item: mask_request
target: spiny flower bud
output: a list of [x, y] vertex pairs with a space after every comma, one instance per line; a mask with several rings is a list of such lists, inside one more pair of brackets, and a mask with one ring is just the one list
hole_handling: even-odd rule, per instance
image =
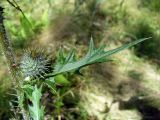
[[39, 79], [37, 78], [44, 78], [45, 74], [52, 72], [52, 60], [50, 56], [49, 58], [49, 55], [42, 50], [38, 50], [37, 49], [33, 50], [27, 50], [22, 57], [20, 64], [20, 66], [22, 73], [25, 78], [29, 78], [28, 77], [33, 79], [35, 78]]

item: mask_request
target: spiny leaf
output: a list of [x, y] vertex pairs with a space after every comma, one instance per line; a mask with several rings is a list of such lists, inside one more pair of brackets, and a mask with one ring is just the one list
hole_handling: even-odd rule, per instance
[[72, 50], [68, 55], [65, 60], [65, 63], [73, 62], [75, 59], [74, 60], [75, 54], [75, 50]]
[[33, 120], [44, 120], [44, 107], [40, 105], [40, 100], [42, 95], [41, 92], [41, 88], [38, 89], [36, 85], [34, 88], [34, 91], [32, 93], [32, 97], [30, 98], [32, 103], [32, 106], [29, 106], [29, 111], [31, 116]]
[[100, 47], [96, 49], [94, 46], [93, 40], [92, 38], [89, 45], [89, 49], [87, 53], [84, 57], [77, 61], [74, 60], [72, 56], [76, 55], [75, 54], [75, 52], [71, 51], [68, 56], [63, 63], [57, 63], [55, 66], [54, 71], [52, 75], [54, 76], [58, 74], [60, 74], [64, 72], [70, 72], [68, 71], [78, 70], [83, 67], [91, 64], [105, 62], [109, 59], [106, 58], [111, 55], [119, 52], [123, 50], [133, 46], [145, 40], [149, 39], [151, 38], [143, 38], [145, 39], [140, 39], [127, 44], [121, 46], [117, 48], [107, 51], [104, 50], [105, 46], [103, 45]]
[[28, 84], [26, 86], [25, 84], [22, 88], [26, 94], [29, 99], [32, 99], [32, 93], [34, 89], [34, 87]]

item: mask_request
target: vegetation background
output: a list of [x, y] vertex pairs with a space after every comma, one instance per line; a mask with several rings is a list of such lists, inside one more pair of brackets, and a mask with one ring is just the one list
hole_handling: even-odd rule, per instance
[[[25, 16], [19, 11], [12, 6], [5, 0], [1, 0], [0, 3], [5, 9], [4, 15], [5, 17], [5, 25], [17, 56], [18, 59], [23, 55], [23, 50], [29, 47], [40, 48], [46, 48], [46, 50], [52, 52], [55, 57], [59, 48], [63, 47], [66, 52], [73, 48], [78, 52], [77, 57], [82, 56], [87, 50], [89, 41], [92, 36], [97, 46], [105, 44], [107, 45], [106, 50], [111, 49], [131, 41], [142, 38], [152, 37], [152, 38], [132, 48], [112, 56], [113, 61], [101, 64], [93, 65], [82, 70], [83, 76], [60, 76], [59, 81], [59, 87], [66, 86], [63, 98], [59, 102], [55, 102], [54, 96], [50, 96], [49, 92], [44, 94], [42, 98], [42, 103], [47, 107], [46, 116], [46, 120], [56, 119], [57, 115], [55, 111], [60, 111], [63, 120], [160, 120], [160, 99], [159, 95], [160, 85], [160, 60], [160, 21], [160, 0], [22, 0], [16, 0], [25, 15]], [[0, 120], [7, 120], [11, 115], [11, 109], [9, 104], [11, 96], [9, 94], [11, 86], [11, 78], [2, 52], [1, 51], [0, 60]], [[72, 84], [68, 83], [72, 80]]]

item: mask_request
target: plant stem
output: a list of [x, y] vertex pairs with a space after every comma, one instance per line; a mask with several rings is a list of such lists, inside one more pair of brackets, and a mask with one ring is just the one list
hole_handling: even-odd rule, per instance
[[3, 52], [7, 60], [7, 62], [10, 72], [11, 73], [14, 80], [14, 85], [18, 86], [17, 85], [17, 78], [16, 80], [17, 74], [16, 76], [17, 70], [15, 57], [13, 52], [11, 43], [9, 39], [8, 40], [8, 36], [5, 29], [3, 19], [3, 9], [4, 8], [0, 7], [0, 44], [1, 42]]
[[[7, 33], [5, 29], [4, 23], [3, 19], [4, 21], [3, 14], [3, 9], [5, 9], [0, 6], [0, 44], [1, 44], [4, 55], [5, 55], [9, 70], [13, 78], [13, 84], [17, 91], [15, 92], [17, 92], [18, 100], [20, 101], [19, 99], [22, 93], [23, 95], [23, 92], [21, 92], [20, 87], [20, 80], [21, 76], [20, 78], [21, 75], [19, 74], [18, 67], [16, 62], [15, 55], [13, 51], [11, 43], [8, 37]], [[28, 117], [27, 113], [24, 108], [20, 106], [21, 108], [21, 110], [24, 120], [29, 120]]]

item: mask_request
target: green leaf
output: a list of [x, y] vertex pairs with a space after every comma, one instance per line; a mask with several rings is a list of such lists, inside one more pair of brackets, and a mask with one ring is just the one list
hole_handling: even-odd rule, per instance
[[84, 57], [77, 61], [74, 60], [76, 59], [73, 59], [75, 55], [75, 52], [72, 50], [68, 55], [64, 61], [64, 57], [65, 58], [62, 51], [60, 53], [60, 57], [63, 58], [63, 63], [62, 61], [57, 63], [55, 66], [53, 74], [51, 76], [53, 75], [54, 76], [58, 74], [60, 74], [66, 72], [78, 70], [81, 68], [91, 64], [104, 62], [108, 61], [107, 57], [111, 55], [119, 52], [123, 50], [133, 46], [145, 40], [150, 39], [148, 38], [143, 38], [145, 39], [140, 39], [127, 44], [123, 45], [122, 46], [108, 51], [104, 51], [105, 46], [104, 45], [96, 49], [94, 46], [94, 44], [92, 38], [89, 45], [89, 49], [87, 53]]
[[32, 27], [30, 23], [27, 18], [23, 15], [22, 15], [20, 19], [21, 24], [22, 28], [23, 31], [25, 35], [32, 35], [33, 34]]
[[62, 75], [58, 75], [56, 76], [55, 77], [55, 82], [58, 84], [65, 86], [67, 86], [71, 84], [67, 79], [65, 79], [67, 78]]
[[32, 93], [34, 89], [34, 87], [30, 85], [26, 84], [28, 85], [24, 85], [22, 88], [26, 94], [29, 99], [33, 98], [32, 97]]
[[36, 85], [34, 88], [34, 91], [32, 92], [31, 103], [32, 101], [32, 106], [29, 106], [29, 111], [31, 116], [33, 120], [44, 120], [44, 107], [40, 105], [40, 100], [42, 95], [41, 92], [41, 88], [38, 89]]
[[57, 94], [56, 90], [55, 81], [54, 77], [51, 77], [44, 81], [44, 82], [51, 90], [53, 94]]

